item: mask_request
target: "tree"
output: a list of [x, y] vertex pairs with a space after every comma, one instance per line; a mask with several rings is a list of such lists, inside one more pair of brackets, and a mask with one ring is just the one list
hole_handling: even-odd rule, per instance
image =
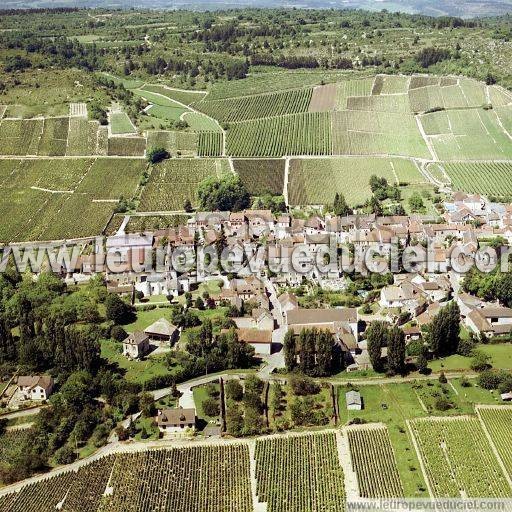
[[478, 372], [482, 372], [491, 368], [491, 357], [487, 354], [481, 350], [476, 349], [472, 351], [472, 359], [470, 364], [470, 368], [474, 371]]
[[414, 193], [413, 193], [409, 199], [409, 205], [411, 209], [412, 212], [420, 212], [424, 209], [424, 205], [422, 197], [416, 192]]
[[405, 355], [406, 351], [405, 336], [403, 330], [396, 326], [390, 330], [388, 338], [388, 354], [387, 352], [388, 367], [391, 372], [398, 374], [403, 374], [405, 367]]
[[15, 342], [10, 329], [4, 316], [0, 314], [0, 364], [7, 362], [15, 361], [17, 353], [16, 346]]
[[244, 421], [241, 409], [239, 405], [234, 402], [228, 401], [227, 405], [226, 418], [226, 426], [227, 430], [231, 435], [236, 436], [240, 436], [242, 433], [244, 425]]
[[352, 214], [352, 209], [348, 205], [343, 194], [336, 193], [334, 198], [333, 209], [334, 214], [338, 216], [344, 216]]
[[113, 325], [110, 332], [110, 337], [114, 340], [120, 342], [121, 342], [126, 339], [127, 335], [128, 336], [126, 332], [121, 326], [117, 325]]
[[184, 203], [184, 210], [186, 213], [190, 213], [193, 212], [193, 208], [190, 199], [186, 199]]
[[211, 417], [215, 417], [219, 415], [220, 413], [220, 405], [218, 401], [214, 398], [208, 397], [210, 398], [205, 399], [202, 404], [203, 411], [207, 416]]
[[460, 321], [460, 310], [456, 302], [452, 302], [439, 311], [432, 321], [429, 327], [429, 339], [432, 351], [438, 357], [445, 357], [456, 353], [459, 345]]
[[110, 293], [107, 297], [105, 301], [106, 315], [107, 320], [111, 320], [116, 324], [126, 324], [133, 320], [134, 315], [132, 306], [128, 304], [124, 301], [118, 296], [114, 294]]
[[311, 378], [307, 376], [301, 375], [298, 375], [290, 377], [289, 382], [291, 388], [293, 393], [298, 396], [302, 396], [318, 394], [320, 391], [320, 386]]
[[155, 410], [154, 397], [149, 393], [141, 393], [139, 400], [139, 408], [143, 416], [147, 418], [155, 416]]
[[152, 147], [147, 153], [147, 159], [151, 164], [155, 164], [160, 162], [170, 156], [167, 150], [163, 148], [159, 147]]
[[238, 380], [228, 380], [225, 385], [225, 390], [227, 400], [241, 401], [243, 397], [243, 388]]
[[418, 370], [420, 374], [425, 374], [429, 373], [428, 363], [428, 359], [427, 355], [428, 353], [428, 349], [424, 346], [422, 346], [419, 354], [417, 358], [416, 365]]
[[285, 365], [288, 372], [292, 372], [296, 367], [296, 349], [295, 336], [292, 330], [288, 330], [285, 335], [283, 343], [284, 357], [285, 361]]
[[250, 207], [250, 195], [241, 180], [239, 176], [230, 175], [226, 177], [220, 178], [210, 177], [201, 182], [198, 188], [198, 195], [201, 208], [206, 211], [230, 211], [234, 212], [243, 210]]
[[333, 349], [335, 344], [333, 335], [326, 331], [319, 331], [316, 336], [316, 374], [319, 376], [326, 376], [330, 375], [333, 367]]
[[386, 346], [388, 342], [388, 328], [386, 323], [382, 321], [376, 321], [371, 323], [366, 332], [367, 338], [367, 346], [370, 359], [372, 366], [375, 371], [380, 372], [383, 370], [382, 357], [382, 348]]

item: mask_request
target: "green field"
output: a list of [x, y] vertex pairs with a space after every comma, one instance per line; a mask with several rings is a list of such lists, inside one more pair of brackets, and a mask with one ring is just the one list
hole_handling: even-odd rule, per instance
[[127, 114], [123, 112], [115, 112], [110, 115], [111, 130], [112, 134], [116, 135], [127, 134], [132, 134], [136, 133], [136, 130]]
[[146, 149], [146, 139], [141, 137], [110, 137], [108, 140], [108, 156], [143, 156]]
[[336, 193], [343, 193], [349, 205], [360, 205], [372, 195], [369, 185], [370, 176], [375, 175], [386, 178], [390, 184], [401, 182], [422, 182], [422, 177], [414, 163], [408, 160], [376, 158], [348, 158], [312, 159], [292, 159], [290, 163], [288, 192], [290, 205], [305, 205], [312, 204], [316, 205], [331, 204]]
[[198, 149], [198, 133], [175, 131], [147, 131], [147, 147], [148, 149], [160, 147], [165, 149], [173, 156], [196, 156]]
[[216, 131], [221, 132], [222, 130], [219, 124], [215, 120], [208, 117], [200, 113], [194, 112], [188, 112], [183, 115], [183, 119], [189, 126], [192, 131]]
[[150, 92], [157, 93], [170, 99], [185, 105], [191, 105], [191, 104], [202, 100], [205, 96], [207, 92], [201, 91], [189, 91], [180, 89], [172, 88], [163, 85], [153, 84], [146, 84], [140, 89]]
[[210, 176], [221, 176], [229, 172], [229, 165], [227, 160], [217, 159], [189, 160], [170, 159], [154, 166], [148, 182], [142, 194], [139, 211], [182, 211], [185, 200], [189, 199], [193, 203], [197, 202], [197, 187], [201, 181]]

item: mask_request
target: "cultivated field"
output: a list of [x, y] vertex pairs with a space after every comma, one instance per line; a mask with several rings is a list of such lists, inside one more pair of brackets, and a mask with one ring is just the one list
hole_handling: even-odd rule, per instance
[[360, 496], [369, 498], [390, 497], [398, 497], [403, 496], [403, 491], [392, 446], [390, 440], [387, 427], [383, 426], [377, 427], [372, 426], [363, 428], [357, 427], [347, 428], [346, 432], [348, 437], [353, 469], [356, 473], [358, 482]]
[[372, 174], [386, 178], [390, 184], [397, 183], [420, 183], [425, 181], [415, 165], [412, 161], [403, 159], [367, 158], [341, 158], [297, 159], [292, 159], [290, 163], [288, 191], [290, 205], [327, 204], [332, 204], [336, 192], [343, 193], [348, 203], [352, 205], [361, 204], [371, 196], [369, 181]]
[[160, 147], [165, 149], [173, 156], [196, 156], [198, 149], [198, 134], [190, 132], [174, 131], [147, 131], [147, 147], [148, 149]]
[[233, 162], [235, 171], [240, 177], [250, 194], [255, 195], [261, 195], [269, 192], [280, 196], [283, 192], [284, 185], [285, 163], [284, 159], [234, 159]]
[[454, 417], [439, 419], [417, 420], [410, 423], [422, 456], [430, 485], [436, 497], [512, 497], [512, 491], [497, 461], [478, 420], [473, 417]]
[[512, 196], [512, 162], [473, 162], [471, 163], [443, 163], [442, 166], [451, 181], [453, 189], [471, 193], [478, 193], [500, 198], [506, 196]]
[[338, 456], [335, 434], [331, 432], [287, 437], [278, 437], [256, 441], [255, 457], [256, 461], [257, 493], [260, 502], [266, 502], [268, 512], [338, 512], [344, 509], [345, 494], [343, 473]]
[[477, 407], [477, 413], [485, 426], [491, 438], [493, 443], [496, 448], [510, 478], [512, 478], [512, 450], [510, 449], [512, 438], [512, 432], [510, 427], [512, 424], [512, 408], [506, 407]]
[[156, 93], [166, 97], [177, 102], [187, 105], [200, 101], [206, 96], [206, 92], [202, 91], [189, 91], [181, 89], [171, 88], [164, 85], [149, 84], [145, 84], [140, 90]]
[[221, 156], [223, 149], [223, 140], [224, 135], [222, 132], [214, 131], [205, 131], [198, 133], [198, 156], [208, 157]]
[[227, 160], [217, 159], [189, 160], [185, 159], [169, 159], [155, 166], [152, 171], [148, 183], [144, 189], [138, 211], [182, 211], [185, 200], [189, 199], [193, 203], [197, 202], [197, 187], [201, 181], [210, 176], [221, 176], [229, 172], [229, 164]]
[[203, 101], [194, 105], [197, 109], [222, 122], [235, 122], [266, 117], [270, 117], [288, 114], [307, 112], [311, 99], [312, 89], [302, 89], [269, 94], [242, 97], [223, 100], [207, 101]]

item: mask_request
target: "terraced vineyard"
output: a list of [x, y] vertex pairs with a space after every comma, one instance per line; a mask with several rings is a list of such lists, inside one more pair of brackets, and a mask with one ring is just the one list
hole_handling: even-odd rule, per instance
[[257, 493], [260, 502], [266, 502], [268, 512], [338, 512], [345, 509], [344, 479], [338, 456], [334, 431], [329, 433], [317, 433], [286, 437], [277, 437], [256, 441], [255, 457], [256, 461]]
[[223, 138], [224, 136], [222, 132], [214, 131], [208, 131], [204, 132], [200, 132], [198, 135], [198, 156], [211, 157], [218, 156], [222, 156], [223, 146]]
[[146, 139], [141, 137], [110, 137], [108, 140], [108, 156], [144, 156], [146, 148]]
[[150, 148], [160, 147], [165, 149], [173, 156], [196, 156], [198, 149], [198, 134], [190, 132], [176, 131], [149, 131], [147, 134], [147, 148], [152, 149]]
[[143, 193], [139, 207], [139, 211], [182, 211], [185, 200], [197, 201], [197, 187], [201, 181], [210, 176], [221, 176], [229, 172], [229, 164], [227, 160], [218, 159], [189, 160], [185, 159], [171, 159], [163, 162], [154, 167]]
[[285, 168], [285, 159], [234, 159], [233, 162], [235, 171], [240, 177], [250, 194], [255, 195], [261, 195], [269, 192], [273, 194], [280, 195], [283, 193]]
[[451, 180], [453, 189], [473, 193], [485, 194], [496, 197], [512, 196], [512, 162], [500, 162], [464, 163], [460, 163], [443, 163], [442, 166]]
[[426, 182], [412, 161], [403, 159], [367, 158], [361, 158], [339, 157], [340, 158], [292, 159], [290, 164], [288, 190], [290, 205], [313, 205], [332, 204], [336, 192], [343, 193], [348, 203], [352, 205], [361, 204], [372, 195], [368, 181], [373, 174], [386, 178], [390, 184], [399, 182], [416, 183]]
[[305, 113], [261, 119], [232, 124], [227, 134], [227, 155], [238, 157], [250, 156], [273, 157], [288, 155], [327, 155], [332, 154], [330, 117], [329, 113]]
[[349, 443], [353, 469], [356, 473], [361, 497], [373, 498], [386, 497], [403, 497], [403, 490], [396, 464], [395, 457], [386, 426], [373, 427], [351, 428], [346, 429]]
[[312, 89], [302, 89], [261, 95], [249, 96], [223, 100], [207, 101], [203, 101], [194, 105], [197, 109], [222, 122], [235, 122], [266, 117], [270, 117], [288, 114], [307, 112], [311, 99], [312, 93]]
[[510, 448], [512, 440], [512, 433], [511, 429], [512, 421], [512, 408], [508, 407], [478, 407], [477, 412], [489, 434], [507, 471], [510, 478], [512, 478], [512, 452]]
[[430, 485], [436, 497], [512, 497], [512, 491], [497, 461], [478, 420], [473, 417], [453, 417], [440, 419], [418, 420], [410, 422], [412, 430], [418, 444], [424, 463]]

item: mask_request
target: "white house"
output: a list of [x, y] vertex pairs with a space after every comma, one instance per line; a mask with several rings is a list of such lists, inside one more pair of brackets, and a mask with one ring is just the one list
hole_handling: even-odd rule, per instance
[[346, 402], [347, 410], [362, 410], [362, 399], [360, 393], [356, 391], [352, 390], [346, 393]]
[[53, 378], [47, 375], [36, 375], [32, 376], [19, 376], [17, 379], [18, 390], [24, 400], [36, 400], [40, 401], [47, 400], [53, 390], [54, 384]]
[[140, 331], [136, 331], [128, 336], [123, 342], [123, 355], [132, 359], [136, 359], [144, 356], [149, 350], [149, 335], [145, 333]]

